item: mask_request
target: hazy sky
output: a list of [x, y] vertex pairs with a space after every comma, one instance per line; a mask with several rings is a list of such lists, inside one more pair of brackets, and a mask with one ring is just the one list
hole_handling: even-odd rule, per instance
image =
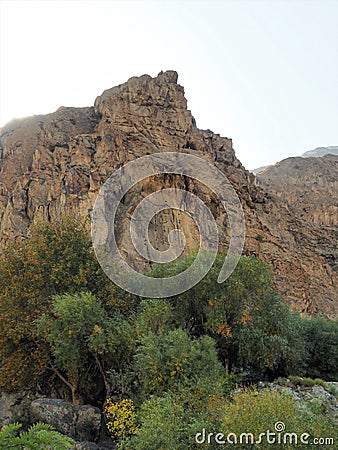
[[0, 126], [15, 117], [53, 112], [60, 106], [90, 106], [102, 91], [124, 82], [132, 76], [148, 73], [154, 77], [160, 70], [175, 69], [179, 74], [179, 83], [184, 86], [188, 104], [200, 128], [208, 129], [232, 139], [237, 156], [248, 169], [271, 163], [316, 147], [338, 144], [338, 0], [289, 0], [159, 1], [100, 1], [0, 0], [1, 10], [1, 85]]

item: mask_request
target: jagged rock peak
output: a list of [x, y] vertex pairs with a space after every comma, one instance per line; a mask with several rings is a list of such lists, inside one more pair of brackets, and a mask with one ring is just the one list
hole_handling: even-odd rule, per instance
[[129, 107], [129, 113], [135, 112], [135, 108], [160, 107], [166, 108], [187, 109], [187, 102], [184, 96], [184, 89], [181, 85], [177, 84], [178, 76], [177, 72], [171, 70], [164, 72], [160, 72], [157, 76], [153, 78], [149, 75], [143, 75], [139, 77], [132, 77], [126, 82], [110, 89], [104, 91], [100, 96], [96, 98], [94, 107], [96, 112], [105, 116], [110, 116], [119, 106], [122, 101], [123, 103], [124, 112]]
[[169, 70], [164, 72], [160, 72], [157, 77], [152, 78], [149, 74], [145, 74], [141, 76], [136, 76], [132, 77], [126, 82], [112, 88], [105, 90], [99, 98], [106, 97], [119, 92], [124, 92], [136, 89], [143, 88], [148, 88], [149, 84], [151, 83], [159, 85], [170, 84], [177, 84], [178, 76], [177, 71]]

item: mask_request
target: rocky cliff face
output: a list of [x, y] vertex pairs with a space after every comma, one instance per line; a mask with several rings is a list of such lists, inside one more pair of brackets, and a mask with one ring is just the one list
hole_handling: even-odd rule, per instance
[[[317, 244], [319, 239], [331, 239], [331, 235], [323, 233], [309, 222], [303, 221], [293, 213], [285, 202], [257, 186], [254, 175], [245, 170], [235, 155], [231, 140], [198, 128], [187, 106], [183, 88], [177, 82], [177, 72], [169, 71], [152, 78], [147, 75], [132, 78], [122, 85], [108, 90], [96, 99], [94, 108], [61, 108], [54, 113], [11, 122], [1, 130], [0, 165], [0, 234], [2, 242], [26, 234], [30, 224], [39, 220], [53, 220], [61, 215], [76, 211], [84, 216], [90, 214], [100, 187], [113, 171], [127, 162], [144, 155], [158, 152], [177, 151], [193, 154], [206, 159], [223, 171], [235, 188], [242, 202], [246, 223], [245, 253], [257, 255], [272, 265], [276, 280], [276, 286], [286, 300], [302, 312], [311, 314], [318, 313], [331, 316], [337, 315], [337, 281], [334, 271], [322, 256]], [[189, 190], [207, 203], [216, 219], [220, 232], [221, 248], [226, 249], [229, 235], [226, 216], [219, 202], [205, 186], [191, 180], [162, 175], [150, 178], [134, 187], [121, 206], [121, 216], [118, 243], [127, 260], [140, 267], [146, 263], [135, 253], [127, 229], [129, 213], [134, 210], [141, 198], [155, 190], [165, 187], [179, 187]], [[187, 215], [178, 211], [166, 210], [154, 218], [150, 227], [150, 239], [158, 249], [165, 249], [169, 230], [180, 227], [186, 235], [188, 247], [198, 246], [197, 231]]]
[[288, 158], [266, 169], [257, 175], [258, 184], [280, 199], [298, 219], [317, 226], [332, 227], [338, 227], [338, 180], [337, 176], [338, 172], [338, 155], [327, 154], [321, 157], [312, 157], [304, 158], [298, 157]]
[[337, 272], [338, 266], [338, 250], [337, 246], [338, 228], [338, 155], [332, 154], [327, 154], [320, 157], [298, 157], [288, 158], [266, 169], [257, 175], [257, 183], [269, 192], [272, 196], [285, 205], [292, 215], [301, 223], [317, 231], [318, 237], [318, 243], [316, 247]]

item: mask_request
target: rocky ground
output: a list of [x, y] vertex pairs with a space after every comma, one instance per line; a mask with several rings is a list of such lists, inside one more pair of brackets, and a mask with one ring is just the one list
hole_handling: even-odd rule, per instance
[[[37, 398], [25, 393], [19, 394], [1, 394], [0, 399], [0, 427], [18, 421], [26, 425], [35, 421], [51, 424], [58, 431], [76, 440], [74, 450], [107, 450], [115, 448], [113, 443], [106, 433], [100, 410], [90, 405], [76, 407], [72, 404], [59, 399]], [[332, 417], [338, 425], [338, 382], [327, 382], [310, 386], [293, 382], [285, 379], [274, 383], [259, 382], [256, 386], [260, 389], [275, 389], [288, 392], [295, 400], [301, 408], [310, 409], [313, 403], [326, 414]]]

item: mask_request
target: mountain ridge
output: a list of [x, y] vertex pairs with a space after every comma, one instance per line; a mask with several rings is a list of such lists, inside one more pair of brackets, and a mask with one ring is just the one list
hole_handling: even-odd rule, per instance
[[[338, 146], [329, 146], [327, 147], [318, 147], [312, 150], [307, 151], [297, 156], [291, 156], [287, 158], [284, 158], [282, 161], [285, 159], [292, 158], [301, 157], [305, 158], [312, 157], [320, 157], [324, 156], [328, 154], [338, 155]], [[256, 175], [257, 174], [261, 172], [267, 168], [272, 167], [274, 164], [271, 164], [269, 165], [261, 166], [257, 168], [250, 170], [250, 171]], [[276, 164], [280, 164], [277, 162]]]
[[[187, 106], [183, 87], [178, 84], [176, 71], [167, 71], [153, 78], [148, 75], [130, 78], [127, 82], [107, 90], [95, 100], [94, 106], [86, 108], [62, 108], [52, 114], [24, 119], [7, 124], [1, 131], [0, 144], [0, 242], [5, 242], [27, 234], [30, 224], [42, 220], [55, 220], [61, 215], [72, 213], [88, 216], [101, 186], [115, 169], [142, 156], [156, 152], [177, 151], [195, 155], [208, 160], [223, 172], [232, 183], [242, 202], [247, 229], [244, 253], [260, 257], [271, 265], [275, 275], [275, 285], [286, 302], [305, 314], [319, 314], [329, 317], [337, 316], [337, 277], [316, 244], [319, 238], [331, 240], [331, 234], [307, 223], [303, 224], [282, 202], [256, 183], [256, 177], [246, 170], [237, 158], [230, 139], [218, 135], [209, 130], [200, 130]], [[155, 190], [169, 187], [186, 188], [201, 198], [211, 209], [220, 231], [221, 250], [226, 250], [229, 240], [229, 229], [226, 215], [221, 205], [206, 187], [196, 182], [162, 176], [152, 178], [135, 186], [121, 208], [121, 219], [117, 225], [119, 247], [128, 262], [138, 268], [146, 268], [146, 264], [136, 252], [126, 230], [130, 228], [128, 215], [142, 198]], [[168, 232], [175, 228], [181, 228], [186, 236], [188, 249], [196, 245], [197, 231], [189, 218], [179, 212], [164, 211], [153, 219], [149, 231], [150, 239], [160, 251], [166, 248]]]

